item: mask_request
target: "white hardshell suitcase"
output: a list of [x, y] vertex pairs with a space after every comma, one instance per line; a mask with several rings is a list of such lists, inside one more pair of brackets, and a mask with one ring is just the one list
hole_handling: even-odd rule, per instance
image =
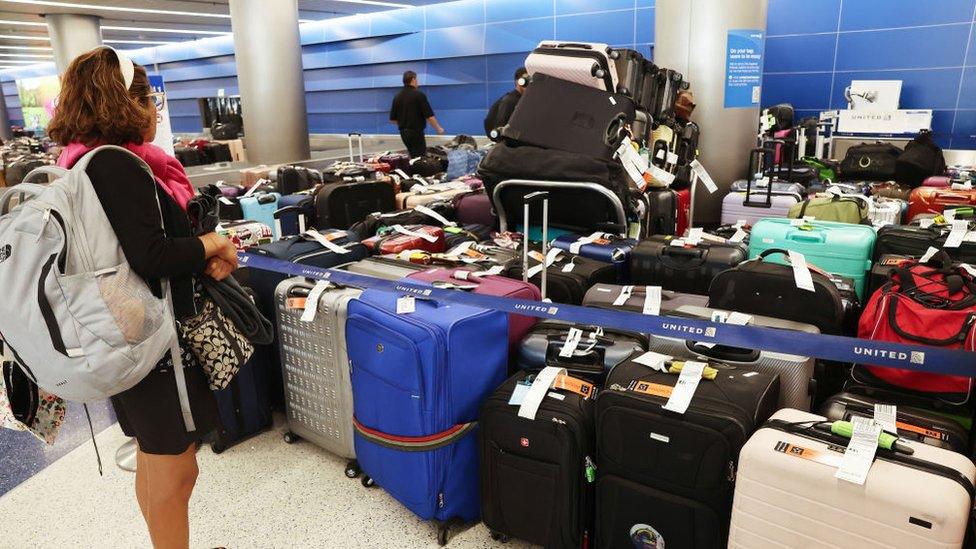
[[[773, 193], [769, 195], [764, 191], [757, 192], [753, 191], [750, 196], [743, 192], [731, 192], [723, 198], [721, 224], [734, 224], [743, 220], [749, 225], [753, 225], [761, 219], [772, 217], [786, 218], [791, 207], [803, 200], [801, 195], [794, 193]], [[768, 205], [766, 201], [767, 195], [770, 200]]]
[[359, 468], [355, 460], [353, 425], [353, 401], [345, 334], [347, 304], [362, 293], [359, 289], [331, 286], [320, 295], [314, 319], [309, 322], [301, 321], [304, 308], [294, 307], [293, 299], [306, 298], [315, 284], [301, 277], [287, 279], [278, 285], [275, 298], [288, 430], [284, 438], [288, 442], [294, 442], [298, 437], [306, 439], [334, 454], [351, 460], [345, 473], [351, 477], [359, 476]]
[[525, 67], [530, 76], [540, 73], [613, 93], [617, 90], [618, 78], [615, 59], [619, 54], [606, 44], [598, 43], [574, 43], [554, 41], [542, 41], [525, 61]]
[[[719, 345], [711, 347], [691, 340], [651, 335], [649, 348], [656, 352], [680, 358], [703, 358], [738, 366], [764, 373], [780, 375], [780, 390], [779, 407], [788, 407], [810, 411], [814, 385], [815, 358], [811, 357], [753, 349], [743, 349]], [[751, 315], [748, 325], [796, 331], [801, 338], [806, 334], [819, 335], [820, 331], [817, 326], [757, 315]], [[730, 312], [717, 309], [685, 305], [664, 314], [671, 316], [709, 320], [713, 319], [716, 313], [726, 317]]]
[[834, 478], [847, 444], [846, 439], [801, 427], [825, 420], [822, 416], [785, 408], [777, 412], [765, 426], [754, 433], [740, 453], [728, 547], [739, 549], [793, 548], [908, 549], [962, 548], [970, 519], [976, 466], [964, 455], [905, 439], [899, 442], [914, 450], [912, 457], [880, 449], [863, 486]]

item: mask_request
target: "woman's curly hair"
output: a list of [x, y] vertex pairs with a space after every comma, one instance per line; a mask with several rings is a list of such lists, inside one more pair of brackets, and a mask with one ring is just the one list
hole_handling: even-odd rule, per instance
[[49, 135], [54, 141], [63, 145], [76, 141], [89, 145], [108, 144], [143, 143], [146, 129], [156, 124], [154, 105], [146, 71], [142, 66], [136, 65], [132, 85], [126, 91], [117, 54], [109, 48], [98, 48], [79, 56], [71, 62], [61, 79], [61, 87], [54, 115], [47, 129]]

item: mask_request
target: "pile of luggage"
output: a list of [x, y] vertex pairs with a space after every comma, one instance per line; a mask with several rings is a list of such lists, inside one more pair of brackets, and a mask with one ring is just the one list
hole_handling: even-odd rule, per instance
[[33, 137], [24, 136], [15, 138], [4, 143], [0, 148], [0, 162], [2, 162], [2, 172], [0, 172], [0, 182], [4, 186], [14, 186], [20, 184], [28, 173], [37, 167], [54, 164], [61, 149], [48, 139], [39, 140]]
[[181, 140], [174, 145], [175, 156], [184, 167], [207, 165], [223, 162], [233, 162], [233, 155], [229, 144], [225, 143], [212, 141], [208, 139], [194, 139], [192, 140]]

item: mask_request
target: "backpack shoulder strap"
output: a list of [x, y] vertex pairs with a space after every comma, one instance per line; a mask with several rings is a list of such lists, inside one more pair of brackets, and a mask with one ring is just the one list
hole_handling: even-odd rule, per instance
[[144, 160], [134, 153], [126, 148], [114, 145], [103, 145], [91, 150], [80, 158], [71, 169], [73, 171], [85, 171], [92, 158], [98, 153], [105, 150], [116, 150], [121, 151], [135, 159], [148, 173], [152, 174], [151, 170], [147, 163]]
[[10, 203], [14, 196], [20, 196], [22, 204], [27, 197], [36, 197], [43, 193], [47, 188], [43, 185], [28, 183], [22, 183], [13, 187], [9, 187], [2, 190], [0, 194], [0, 215], [4, 215], [10, 211]]
[[22, 183], [29, 183], [35, 181], [33, 180], [41, 175], [52, 175], [58, 178], [62, 177], [68, 173], [67, 169], [58, 166], [50, 165], [44, 165], [36, 168], [32, 170], [23, 178]]

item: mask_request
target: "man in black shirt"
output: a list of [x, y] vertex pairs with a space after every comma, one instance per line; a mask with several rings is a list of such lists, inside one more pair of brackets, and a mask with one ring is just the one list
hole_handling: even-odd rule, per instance
[[404, 87], [395, 97], [392, 104], [390, 114], [390, 121], [398, 126], [402, 140], [412, 158], [422, 157], [426, 150], [426, 142], [424, 132], [428, 121], [434, 127], [438, 134], [443, 134], [444, 130], [438, 122], [425, 94], [418, 90], [417, 74], [412, 71], [406, 71], [403, 76]]
[[507, 124], [525, 89], [523, 80], [528, 74], [526, 68], [522, 67], [515, 71], [515, 89], [509, 92], [496, 101], [491, 107], [485, 120], [484, 124], [486, 135], [490, 135], [491, 131]]

